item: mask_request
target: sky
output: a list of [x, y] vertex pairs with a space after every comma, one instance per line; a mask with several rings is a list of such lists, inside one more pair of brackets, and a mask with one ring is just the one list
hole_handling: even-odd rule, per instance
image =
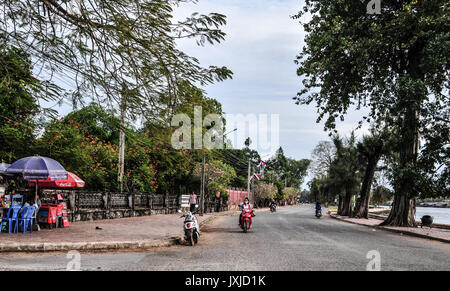
[[[328, 133], [323, 130], [323, 123], [316, 124], [317, 112], [315, 106], [297, 105], [292, 99], [302, 88], [301, 79], [296, 75], [297, 66], [294, 61], [304, 45], [304, 32], [300, 23], [290, 17], [300, 11], [304, 4], [304, 0], [201, 0], [196, 4], [182, 4], [175, 12], [175, 18], [183, 18], [194, 12], [205, 14], [212, 12], [220, 13], [227, 16], [227, 24], [223, 29], [227, 35], [224, 42], [211, 46], [200, 47], [192, 40], [186, 40], [179, 43], [180, 48], [192, 56], [198, 58], [203, 66], [215, 65], [226, 66], [234, 72], [233, 79], [203, 87], [209, 96], [220, 101], [226, 114], [279, 114], [279, 143], [288, 157], [297, 159], [310, 158], [312, 151], [319, 141], [328, 140]], [[361, 117], [361, 112], [350, 112], [345, 121], [338, 124], [337, 129], [342, 135], [348, 135], [356, 126]], [[232, 138], [237, 149], [243, 146], [243, 137], [239, 140], [239, 132], [245, 129], [239, 128]], [[361, 135], [367, 129], [361, 129], [356, 135]], [[232, 130], [234, 125], [229, 125], [228, 130]], [[257, 148], [261, 152], [268, 153]]]

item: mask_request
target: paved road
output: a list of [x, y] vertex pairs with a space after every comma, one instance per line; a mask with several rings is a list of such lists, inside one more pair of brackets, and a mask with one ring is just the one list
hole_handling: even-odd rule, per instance
[[[450, 270], [450, 245], [418, 238], [409, 237], [337, 221], [328, 217], [317, 219], [312, 215], [314, 211], [311, 206], [284, 208], [275, 213], [265, 212], [256, 213], [254, 229], [244, 235], [237, 226], [237, 217], [231, 216], [220, 217], [205, 227], [199, 245], [194, 247], [178, 246], [142, 252], [130, 252], [81, 254], [81, 270], [209, 270], [253, 271], [264, 270], [365, 270], [370, 260], [366, 257], [369, 251], [378, 251], [381, 258], [380, 262], [381, 270]], [[52, 254], [1, 254], [0, 259], [0, 269], [39, 270], [64, 270], [70, 260], [62, 252]]]

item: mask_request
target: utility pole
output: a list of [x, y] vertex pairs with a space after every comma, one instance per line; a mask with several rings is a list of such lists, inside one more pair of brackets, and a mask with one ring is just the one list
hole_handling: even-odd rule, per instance
[[251, 177], [250, 179], [251, 169], [251, 161], [249, 157], [248, 168], [248, 181], [247, 194], [247, 198], [250, 199], [250, 185]]
[[[251, 170], [251, 156], [249, 155], [248, 173], [248, 181], [247, 194], [247, 198], [250, 199], [250, 186], [251, 176], [250, 178]], [[250, 155], [250, 151], [249, 146], [250, 146], [252, 141], [251, 141], [250, 137], [248, 137], [245, 142], [245, 146], [249, 149], [249, 153]]]
[[125, 144], [125, 129], [126, 107], [126, 98], [124, 94], [123, 93], [120, 108], [120, 122], [119, 143], [119, 161], [118, 176], [118, 180], [120, 192], [123, 192], [123, 186], [124, 166]]
[[202, 163], [201, 178], [201, 187], [200, 191], [201, 203], [201, 211], [200, 215], [202, 216], [204, 213], [204, 208], [205, 202], [204, 204], [205, 194], [205, 159], [205, 155], [203, 151]]

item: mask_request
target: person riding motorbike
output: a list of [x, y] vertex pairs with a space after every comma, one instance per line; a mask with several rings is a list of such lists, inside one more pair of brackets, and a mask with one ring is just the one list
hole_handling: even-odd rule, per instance
[[[239, 205], [239, 207], [241, 210], [242, 211], [245, 209], [247, 209], [251, 212], [253, 217], [256, 215], [253, 212], [249, 203], [249, 199], [247, 198], [245, 198], [243, 203]], [[239, 217], [239, 226], [242, 226], [242, 212], [241, 213]]]
[[320, 202], [316, 202], [316, 215], [319, 210], [321, 211], [322, 210]]
[[274, 199], [271, 199], [270, 206], [269, 206], [271, 210], [272, 207], [276, 207], [276, 203], [275, 203]]

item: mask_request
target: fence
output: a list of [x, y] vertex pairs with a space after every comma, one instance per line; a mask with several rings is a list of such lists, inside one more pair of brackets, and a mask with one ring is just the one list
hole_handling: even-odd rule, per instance
[[[50, 203], [54, 194], [61, 194], [68, 207], [68, 216], [70, 221], [80, 221], [142, 216], [157, 214], [168, 214], [175, 213], [180, 209], [181, 195], [164, 195], [140, 193], [93, 192], [61, 190], [42, 190], [40, 194], [40, 199], [42, 203]], [[207, 198], [205, 201], [205, 213], [225, 211], [228, 209], [227, 202], [220, 198]]]
[[[228, 189], [227, 191], [229, 195], [228, 204], [230, 209], [234, 209], [238, 207], [238, 205], [242, 203], [247, 196], [247, 191], [242, 189], [241, 189], [231, 188], [233, 189]], [[250, 193], [250, 195], [249, 200], [252, 201], [252, 193]]]

